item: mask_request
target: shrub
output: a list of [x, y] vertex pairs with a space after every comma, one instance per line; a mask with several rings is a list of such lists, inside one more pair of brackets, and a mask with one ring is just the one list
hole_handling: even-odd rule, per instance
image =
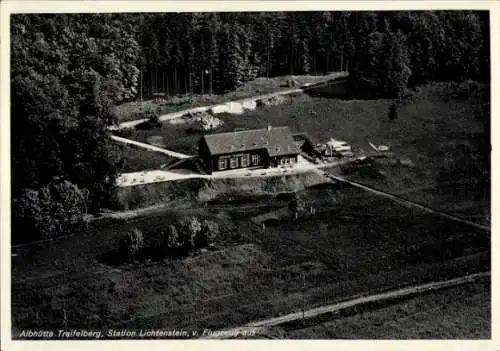
[[156, 114], [151, 114], [149, 118], [149, 123], [153, 128], [156, 127], [160, 126], [161, 123], [158, 115]]
[[197, 113], [189, 113], [185, 116], [191, 121], [191, 130], [195, 132], [201, 132], [214, 130], [223, 126], [224, 122], [218, 118], [217, 118], [206, 112], [199, 112]]
[[151, 129], [160, 128], [161, 126], [161, 122], [159, 118], [159, 115], [158, 110], [154, 110], [150, 108], [147, 112], [144, 113], [143, 118], [147, 120], [135, 126], [135, 129], [140, 130], [147, 130]]
[[126, 233], [125, 237], [121, 239], [120, 246], [120, 250], [128, 260], [134, 260], [137, 256], [138, 252], [142, 249], [144, 244], [144, 240], [142, 232], [138, 228], [134, 228]]
[[87, 208], [89, 192], [85, 189], [78, 188], [78, 186], [67, 181], [58, 181], [56, 180], [38, 190], [27, 189], [17, 198], [13, 200], [14, 227], [16, 233], [22, 233], [22, 238], [16, 237], [12, 238], [14, 242], [26, 241], [51, 238], [68, 232], [83, 221], [87, 212]]
[[302, 212], [304, 209], [304, 204], [302, 200], [303, 199], [301, 199], [295, 195], [295, 196], [288, 204], [289, 209], [294, 212]]
[[176, 226], [174, 225], [169, 225], [168, 230], [164, 233], [162, 246], [168, 250], [176, 251], [182, 248], [183, 244], [181, 236], [180, 236]]
[[[468, 100], [468, 99], [481, 97], [487, 89], [485, 89], [484, 85], [479, 82], [469, 80], [458, 84], [457, 82], [449, 87], [450, 93], [453, 99], [464, 100]], [[488, 95], [484, 97], [488, 100]]]
[[201, 230], [201, 224], [197, 218], [193, 216], [184, 218], [180, 223], [179, 226], [181, 241], [185, 249], [189, 251], [196, 248], [196, 238], [198, 234]]
[[290, 211], [294, 213], [296, 219], [297, 219], [299, 214], [304, 212], [305, 208], [305, 205], [302, 199], [301, 199], [295, 194], [294, 198], [288, 203], [288, 207]]
[[201, 226], [201, 229], [197, 236], [196, 245], [198, 248], [203, 247], [210, 246], [215, 240], [219, 234], [219, 226], [216, 222], [208, 220], [204, 220]]
[[191, 96], [174, 96], [168, 98], [168, 101], [166, 101], [166, 105], [177, 106], [193, 103], [193, 100]]

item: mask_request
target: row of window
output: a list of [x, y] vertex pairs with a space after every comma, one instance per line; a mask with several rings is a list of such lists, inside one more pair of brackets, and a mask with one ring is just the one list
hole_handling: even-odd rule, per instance
[[[220, 157], [218, 163], [218, 169], [223, 170], [228, 168], [228, 160], [229, 162], [229, 168], [233, 169], [238, 167], [238, 160], [239, 162], [239, 167], [248, 167], [250, 164], [250, 155], [246, 154], [239, 156], [231, 156], [233, 157], [226, 156]], [[261, 156], [257, 154], [258, 155], [252, 155], [251, 164], [255, 166], [261, 164]]]
[[280, 164], [283, 165], [290, 165], [294, 163], [295, 161], [295, 159], [291, 158], [285, 158], [287, 157], [280, 159]]

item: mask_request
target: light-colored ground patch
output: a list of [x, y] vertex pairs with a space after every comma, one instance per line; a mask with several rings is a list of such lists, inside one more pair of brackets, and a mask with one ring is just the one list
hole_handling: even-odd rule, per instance
[[243, 104], [243, 108], [246, 110], [254, 110], [257, 106], [255, 100], [248, 100], [250, 101], [245, 101]]
[[316, 76], [312, 75], [289, 76], [275, 77], [270, 78], [264, 77], [260, 77], [248, 82], [241, 87], [234, 91], [224, 95], [198, 95], [172, 96], [159, 100], [134, 101], [122, 104], [116, 108], [116, 113], [118, 117], [123, 123], [118, 127], [115, 126], [109, 129], [116, 129], [128, 127], [132, 127], [145, 121], [142, 117], [145, 111], [158, 109], [161, 116], [160, 120], [168, 120], [178, 118], [188, 112], [193, 112], [206, 111], [215, 106], [224, 105], [230, 101], [236, 101], [243, 105], [244, 110], [252, 110], [256, 99], [271, 95], [301, 91], [301, 88], [286, 89], [283, 84], [291, 80], [296, 81], [300, 87], [305, 87], [311, 85], [325, 83], [336, 79], [348, 77], [348, 72], [330, 72], [329, 74]]
[[[208, 111], [213, 114], [226, 113], [239, 115], [244, 113], [246, 109], [250, 111], [255, 109], [259, 101], [263, 102], [263, 106], [270, 106], [280, 104], [285, 100], [282, 96], [304, 92], [302, 88], [290, 88], [271, 93], [226, 102], [222, 104], [217, 104], [206, 106], [196, 107], [184, 110], [164, 114], [159, 117], [159, 121], [169, 121], [180, 118], [189, 113], [203, 112]], [[122, 123], [118, 126], [113, 126], [109, 128], [112, 130], [135, 127], [137, 125], [147, 121], [147, 119], [139, 119]], [[337, 72], [324, 78], [317, 83], [320, 84], [324, 83], [328, 85], [332, 79], [347, 77], [347, 72]]]
[[151, 145], [159, 147], [163, 147], [165, 146], [164, 144], [163, 137], [161, 136], [152, 136], [147, 138], [147, 143], [151, 144]]
[[136, 172], [124, 173], [119, 176], [117, 180], [117, 186], [122, 187], [161, 182], [198, 178], [205, 179], [244, 178], [261, 177], [270, 177], [295, 174], [303, 173], [312, 170], [335, 166], [354, 161], [350, 158], [336, 160], [328, 163], [315, 164], [307, 160], [299, 155], [297, 163], [293, 166], [255, 169], [240, 169], [214, 173], [211, 175], [202, 174], [185, 169], [155, 170], [140, 172]]
[[188, 158], [192, 157], [192, 156], [165, 149], [163, 148], [148, 144], [116, 136], [112, 135], [111, 138], [116, 141], [127, 144], [133, 145], [147, 149], [153, 151], [163, 153], [170, 156], [178, 158]]

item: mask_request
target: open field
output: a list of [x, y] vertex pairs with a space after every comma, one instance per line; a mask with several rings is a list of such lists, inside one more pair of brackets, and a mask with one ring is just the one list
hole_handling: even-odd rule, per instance
[[[280, 224], [268, 224], [264, 233], [253, 221], [257, 216], [287, 207], [287, 196], [264, 195], [228, 196], [222, 194], [214, 198], [207, 207], [176, 208], [148, 217], [113, 223], [110, 227], [90, 230], [58, 243], [22, 247], [13, 258], [13, 319], [14, 330], [40, 325], [54, 327], [63, 325], [63, 310], [67, 311], [67, 326], [105, 327], [133, 327], [220, 328], [240, 325], [255, 320], [300, 310], [302, 303], [302, 276], [306, 282], [305, 302], [308, 308], [334, 302], [358, 294], [453, 277], [489, 269], [489, 234], [403, 208], [354, 188], [331, 184], [313, 186], [298, 192], [307, 207], [313, 205], [317, 210], [315, 215], [302, 214], [297, 221], [283, 216]], [[136, 226], [145, 232], [147, 246], [153, 245], [163, 230], [176, 218], [191, 214], [216, 219], [224, 228], [217, 250], [182, 259], [163, 259], [130, 265], [109, 263], [117, 240], [129, 228]]]
[[[219, 131], [231, 131], [237, 128], [262, 128], [270, 124], [276, 126], [287, 125], [294, 131], [307, 133], [317, 142], [324, 142], [331, 137], [347, 141], [356, 148], [367, 151], [371, 150], [368, 143], [390, 145], [394, 157], [376, 161], [376, 174], [349, 173], [344, 176], [395, 193], [405, 192], [409, 189], [422, 189], [408, 194], [409, 200], [420, 201], [433, 207], [465, 216], [485, 224], [489, 223], [490, 186], [489, 181], [489, 140], [487, 118], [488, 108], [487, 97], [489, 88], [468, 82], [458, 86], [441, 83], [422, 87], [398, 108], [398, 119], [391, 123], [387, 116], [390, 100], [347, 100], [318, 97], [301, 94], [290, 96], [279, 106], [261, 107], [238, 116], [226, 114], [219, 116], [226, 123]], [[161, 129], [134, 131], [132, 138], [145, 142], [153, 136], [163, 140], [167, 148], [189, 154], [196, 154], [196, 143], [203, 134], [190, 132], [181, 124], [172, 125], [165, 123]]]
[[116, 143], [113, 146], [113, 152], [120, 154], [123, 158], [124, 163], [122, 168], [122, 172], [134, 172], [158, 169], [164, 165], [166, 165], [176, 160], [176, 159], [165, 154], [147, 150], [131, 145], [125, 145], [120, 143]]
[[291, 89], [285, 85], [291, 80], [296, 81], [296, 88], [306, 84], [315, 84], [337, 77], [341, 72], [334, 72], [326, 75], [277, 76], [269, 78], [261, 77], [246, 83], [241, 87], [233, 91], [224, 94], [210, 95], [199, 95], [191, 96], [186, 94], [176, 97], [166, 97], [163, 102], [155, 101], [155, 99], [144, 100], [141, 107], [140, 101], [127, 102], [116, 107], [115, 111], [119, 122], [125, 122], [143, 118], [143, 114], [148, 111], [156, 111], [160, 115], [198, 107], [217, 104], [280, 91]]
[[[60, 241], [20, 247], [12, 259], [12, 301], [14, 336], [21, 329], [38, 327], [135, 328], [227, 328], [274, 316], [300, 311], [304, 300], [306, 309], [333, 303], [354, 296], [490, 270], [490, 233], [401, 206], [388, 200], [341, 183], [327, 183], [318, 175], [304, 174], [260, 179], [198, 179], [121, 188], [117, 201], [123, 209], [162, 204], [170, 205], [165, 210], [129, 220], [113, 220]], [[346, 140], [358, 149], [368, 149], [368, 142], [391, 145], [393, 157], [377, 159], [375, 170], [342, 175], [480, 223], [489, 224], [489, 160], [483, 144], [487, 138], [479, 114], [484, 100], [473, 96], [467, 100], [451, 95], [446, 85], [426, 86], [398, 110], [399, 117], [393, 124], [387, 121], [388, 100], [342, 100], [296, 94], [279, 106], [262, 108], [239, 116], [224, 116], [224, 129], [263, 127], [267, 125], [289, 125], [293, 130], [306, 132], [319, 141], [332, 137]], [[216, 220], [223, 228], [215, 249], [201, 252], [186, 258], [161, 257], [156, 247], [160, 236], [174, 220], [191, 214]], [[166, 124], [159, 130], [137, 130], [134, 137], [141, 141], [154, 140], [175, 151], [193, 154], [199, 134], [189, 132], [179, 125]], [[125, 265], [114, 258], [118, 239], [134, 226], [144, 231], [147, 260]], [[471, 312], [478, 316], [465, 321], [460, 338], [482, 337], [489, 333], [483, 302], [489, 290], [484, 286], [468, 295]], [[299, 196], [306, 210], [296, 220], [288, 207], [292, 192]], [[409, 330], [408, 322], [400, 321], [400, 335], [423, 337], [430, 333], [424, 329]], [[349, 320], [339, 337], [361, 337], [369, 335], [350, 327], [357, 320]], [[451, 307], [440, 312], [445, 322], [459, 307]], [[138, 154], [130, 158], [139, 164], [147, 159]], [[381, 312], [383, 316], [398, 312], [397, 305], [394, 310]], [[366, 331], [383, 337], [383, 330]], [[329, 172], [346, 173], [339, 166]], [[477, 322], [485, 332], [477, 333]], [[289, 337], [300, 337], [298, 329]], [[431, 310], [428, 318], [438, 319]], [[315, 214], [306, 213], [313, 206]]]
[[490, 278], [484, 278], [479, 281], [408, 299], [386, 306], [375, 308], [345, 316], [335, 316], [329, 320], [318, 322], [313, 326], [295, 329], [286, 328], [281, 332], [286, 338], [297, 339], [438, 339], [461, 339], [465, 335], [478, 339], [491, 339], [491, 305]]

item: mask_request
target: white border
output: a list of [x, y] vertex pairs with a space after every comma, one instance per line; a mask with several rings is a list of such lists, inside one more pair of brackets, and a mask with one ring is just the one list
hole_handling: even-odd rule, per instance
[[[463, 9], [490, 10], [491, 37], [492, 99], [491, 135], [492, 145], [492, 233], [496, 233], [496, 211], [499, 198], [495, 183], [500, 156], [497, 151], [500, 129], [496, 120], [500, 117], [499, 108], [493, 92], [500, 92], [499, 80], [500, 54], [499, 36], [500, 32], [500, 2], [494, 1], [321, 1], [127, 1], [23, 1], [5, 0], [0, 3], [1, 9], [0, 23], [1, 27], [1, 87], [0, 164], [1, 176], [0, 191], [1, 201], [0, 212], [1, 234], [0, 240], [1, 286], [1, 350], [64, 350], [68, 348], [79, 350], [86, 350], [90, 348], [98, 350], [134, 350], [140, 349], [170, 350], [204, 348], [217, 350], [223, 348], [242, 350], [259, 349], [263, 347], [282, 348], [288, 351], [313, 348], [317, 350], [341, 350], [355, 348], [366, 350], [459, 350], [500, 350], [500, 332], [498, 299], [492, 298], [492, 340], [481, 341], [309, 341], [201, 341], [197, 340], [181, 341], [150, 340], [144, 341], [11, 341], [10, 300], [10, 127], [10, 61], [9, 14], [14, 13], [134, 12], [248, 11], [361, 10], [420, 10], [443, 9]], [[500, 265], [500, 257], [499, 240], [492, 234], [492, 296], [500, 296], [499, 285], [495, 275]]]

